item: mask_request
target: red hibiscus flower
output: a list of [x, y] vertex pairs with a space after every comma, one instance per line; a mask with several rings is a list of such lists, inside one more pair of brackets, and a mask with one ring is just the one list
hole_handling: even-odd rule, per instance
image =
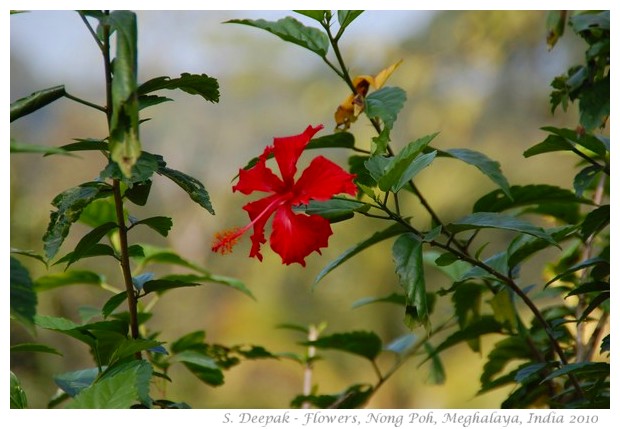
[[[267, 146], [256, 164], [247, 170], [240, 169], [238, 185], [233, 186], [233, 190], [248, 195], [256, 191], [267, 192], [267, 196], [247, 204], [243, 208], [249, 215], [251, 221], [247, 226], [216, 234], [216, 241], [212, 247], [213, 252], [228, 253], [244, 233], [253, 227], [252, 246], [249, 257], [257, 257], [262, 262], [261, 245], [266, 243], [264, 228], [269, 218], [273, 215], [270, 243], [272, 249], [280, 255], [284, 264], [298, 263], [305, 267], [305, 257], [314, 251], [320, 253], [320, 249], [327, 246], [329, 237], [332, 233], [329, 221], [320, 216], [293, 212], [293, 207], [309, 203], [310, 200], [325, 201], [340, 193], [355, 195], [358, 190], [353, 182], [355, 175], [350, 174], [334, 163], [322, 156], [315, 157], [296, 181], [295, 178], [298, 160], [310, 140], [324, 126], [320, 125], [316, 127], [309, 126], [303, 133], [294, 136], [275, 138], [273, 146]], [[281, 174], [281, 178], [265, 165], [267, 160], [273, 153]]]

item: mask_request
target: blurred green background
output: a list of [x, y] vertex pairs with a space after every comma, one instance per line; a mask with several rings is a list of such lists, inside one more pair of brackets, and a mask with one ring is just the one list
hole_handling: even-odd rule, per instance
[[[303, 352], [300, 333], [276, 328], [278, 324], [328, 324], [327, 333], [366, 330], [376, 331], [386, 343], [408, 332], [400, 308], [383, 303], [352, 309], [351, 305], [362, 297], [387, 295], [399, 289], [391, 258], [389, 240], [353, 258], [312, 289], [314, 278], [329, 261], [385, 224], [360, 217], [334, 226], [329, 248], [307, 258], [307, 267], [282, 266], [279, 257], [265, 246], [263, 263], [249, 257], [249, 236], [244, 237], [231, 255], [222, 256], [209, 251], [215, 231], [248, 223], [241, 206], [254, 198], [230, 192], [236, 172], [277, 136], [297, 134], [310, 124], [325, 124], [324, 136], [334, 129], [333, 112], [347, 94], [347, 86], [314, 54], [255, 28], [222, 23], [229, 19], [242, 18], [275, 20], [290, 15], [312, 26], [304, 17], [285, 11], [139, 11], [139, 80], [190, 73], [205, 73], [219, 80], [222, 101], [216, 105], [178, 91], [163, 94], [176, 100], [143, 110], [142, 116], [152, 118], [141, 127], [143, 149], [163, 155], [169, 166], [200, 179], [208, 189], [217, 215], [212, 217], [167, 179], [155, 177], [149, 205], [130, 209], [135, 216], [171, 215], [175, 225], [166, 240], [142, 230], [129, 239], [173, 248], [184, 257], [220, 274], [240, 278], [258, 299], [254, 301], [232, 289], [217, 285], [172, 290], [159, 301], [149, 325], [166, 342], [195, 330], [206, 330], [208, 342], [230, 345], [247, 343], [261, 345], [271, 352]], [[440, 149], [471, 148], [499, 161], [511, 185], [546, 183], [571, 188], [575, 158], [563, 153], [524, 159], [521, 152], [545, 138], [540, 126], [576, 126], [574, 112], [550, 114], [548, 99], [551, 79], [582, 59], [584, 44], [569, 31], [551, 52], [545, 43], [545, 11], [366, 11], [350, 26], [340, 44], [352, 75], [375, 73], [402, 58], [403, 62], [387, 83], [405, 89], [408, 99], [392, 133], [395, 149], [426, 134], [441, 131], [432, 144]], [[62, 84], [75, 95], [103, 105], [103, 72], [98, 50], [76, 12], [65, 11], [37, 11], [11, 16], [11, 102], [40, 89]], [[11, 246], [40, 252], [53, 197], [67, 188], [95, 178], [104, 166], [100, 156], [83, 153], [80, 158], [16, 154], [11, 156]], [[181, 366], [171, 371], [172, 382], [165, 387], [169, 399], [185, 401], [196, 408], [285, 408], [302, 389], [303, 369], [292, 361], [247, 361], [227, 372], [225, 385], [215, 388], [202, 384]], [[505, 396], [502, 391], [476, 396], [483, 357], [462, 346], [442, 353], [448, 381], [439, 387], [428, 383], [428, 368], [413, 358], [370, 400], [369, 408], [496, 408]], [[78, 138], [106, 138], [105, 115], [64, 99], [11, 124], [11, 136], [27, 143], [60, 146]], [[446, 223], [468, 212], [478, 197], [493, 189], [492, 183], [475, 169], [453, 160], [440, 159], [417, 177], [418, 186]], [[12, 354], [11, 368], [23, 382], [32, 407], [44, 407], [55, 390], [52, 374], [93, 366], [85, 347], [58, 334], [38, 330], [36, 340], [53, 345], [65, 355]], [[313, 374], [320, 393], [337, 393], [352, 384], [377, 381], [370, 364], [352, 355], [326, 351]], [[101, 306], [111, 293], [83, 285], [41, 293], [37, 312], [79, 320], [79, 306]], [[108, 259], [80, 262], [77, 267], [104, 272], [109, 284], [120, 285], [119, 268]], [[374, 132], [364, 116], [350, 128], [360, 147], [368, 147]], [[536, 259], [523, 274], [523, 282], [540, 283], [544, 259]], [[420, 226], [428, 227], [426, 215], [413, 198], [404, 202], [403, 212], [417, 217]], [[427, 287], [434, 291], [449, 285], [448, 279], [428, 269]], [[67, 253], [87, 229], [76, 224], [60, 253]], [[32, 340], [23, 328], [11, 323], [11, 344]], [[437, 324], [449, 317], [448, 305], [440, 301], [432, 320]], [[349, 154], [340, 149], [322, 153], [344, 166]], [[35, 277], [45, 274], [42, 265], [20, 258]], [[481, 354], [487, 355], [494, 338], [488, 337]], [[155, 267], [156, 275], [166, 274], [169, 266]]]

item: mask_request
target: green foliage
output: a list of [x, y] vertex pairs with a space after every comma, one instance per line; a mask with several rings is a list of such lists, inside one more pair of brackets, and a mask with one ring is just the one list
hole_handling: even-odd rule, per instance
[[383, 123], [387, 129], [392, 129], [395, 121], [406, 100], [406, 95], [405, 91], [397, 87], [384, 87], [368, 95], [365, 99], [366, 106], [365, 111], [369, 118], [379, 118]]
[[23, 409], [28, 408], [28, 404], [26, 395], [16, 375], [11, 371], [10, 374], [10, 409]]
[[10, 121], [13, 122], [13, 121], [29, 114], [53, 102], [66, 95], [64, 85], [57, 86], [34, 92], [29, 96], [20, 99], [11, 104], [10, 109]]
[[32, 280], [28, 271], [17, 259], [10, 257], [10, 315], [21, 323], [26, 327], [32, 330], [34, 327], [34, 319], [36, 314], [37, 298]]
[[381, 351], [382, 347], [381, 339], [375, 334], [371, 332], [359, 331], [335, 334], [329, 336], [325, 336], [313, 341], [308, 341], [301, 344], [311, 346], [321, 349], [334, 349], [348, 352], [365, 358], [369, 360], [374, 360]]

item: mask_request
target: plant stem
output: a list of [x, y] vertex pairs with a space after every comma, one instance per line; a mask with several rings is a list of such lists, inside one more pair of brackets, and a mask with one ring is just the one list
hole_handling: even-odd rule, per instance
[[[316, 354], [316, 348], [313, 346], [309, 346], [308, 349], [307, 359], [305, 365], [304, 372], [303, 395], [308, 397], [312, 392], [313, 359]], [[318, 330], [314, 325], [310, 325], [308, 333], [308, 341], [316, 341], [318, 338]], [[309, 409], [311, 405], [309, 401], [305, 401], [301, 408], [305, 409]]]
[[106, 108], [87, 101], [79, 98], [70, 94], [66, 92], [65, 93], [65, 97], [72, 100], [84, 105], [88, 106], [103, 112], [107, 114], [107, 110]]

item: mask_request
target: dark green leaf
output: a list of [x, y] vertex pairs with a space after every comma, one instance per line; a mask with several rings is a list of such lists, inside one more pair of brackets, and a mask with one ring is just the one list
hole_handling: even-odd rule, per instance
[[207, 101], [219, 103], [219, 85], [216, 79], [205, 74], [199, 74], [182, 73], [180, 78], [171, 79], [167, 76], [158, 77], [150, 80], [139, 86], [138, 91], [139, 95], [142, 96], [148, 93], [163, 89], [172, 90], [179, 89], [189, 94], [202, 96]]
[[[531, 236], [525, 235], [520, 235], [511, 242], [508, 248], [508, 266], [511, 270], [532, 255], [541, 250], [548, 248], [551, 244], [546, 240]], [[560, 242], [570, 237], [576, 231], [577, 227], [573, 225], [560, 227], [546, 230], [556, 242]]]
[[537, 155], [545, 153], [560, 151], [572, 151], [574, 147], [571, 143], [559, 136], [555, 135], [550, 135], [542, 142], [537, 144], [526, 150], [523, 154], [526, 158]]
[[500, 187], [509, 198], [512, 198], [509, 184], [502, 172], [499, 162], [493, 160], [481, 153], [468, 149], [450, 149], [445, 152], [452, 157], [474, 166]]
[[68, 152], [81, 151], [91, 151], [95, 150], [100, 151], [108, 151], [108, 143], [102, 140], [92, 139], [75, 139], [76, 142], [61, 146], [58, 148]]
[[198, 349], [199, 350], [205, 347], [205, 331], [195, 331], [181, 337], [175, 341], [171, 345], [171, 351], [176, 354], [186, 350]]
[[398, 87], [385, 87], [373, 92], [365, 98], [365, 112], [369, 118], [379, 118], [384, 124], [387, 129], [392, 129], [395, 121], [406, 100], [406, 94], [404, 90]]
[[146, 205], [152, 184], [152, 180], [147, 180], [143, 182], [134, 183], [125, 193], [125, 196], [132, 202], [137, 205], [142, 206]]
[[234, 23], [241, 24], [263, 29], [279, 37], [283, 40], [299, 45], [317, 54], [322, 57], [325, 57], [329, 48], [329, 41], [327, 36], [321, 31], [312, 27], [307, 27], [292, 17], [286, 17], [275, 22], [268, 21], [260, 19], [259, 20], [239, 19], [226, 21], [225, 23]]
[[333, 134], [314, 138], [310, 140], [310, 141], [304, 150], [313, 149], [338, 148], [353, 149], [355, 142], [353, 134], [346, 132], [338, 132]]
[[[94, 244], [93, 246], [83, 252], [78, 259], [82, 259], [90, 257], [103, 256], [117, 256], [114, 250], [111, 246], [104, 244]], [[55, 262], [54, 265], [61, 264], [67, 262], [72, 261], [74, 257], [74, 252], [70, 252]]]
[[609, 266], [609, 261], [599, 257], [595, 257], [581, 262], [572, 266], [563, 272], [559, 274], [547, 282], [544, 287], [546, 287], [558, 280], [570, 274], [581, 270], [590, 267], [600, 265], [605, 265]]
[[91, 385], [99, 375], [100, 371], [98, 368], [90, 368], [82, 370], [74, 371], [56, 375], [53, 377], [56, 385], [71, 397], [74, 397], [83, 390]]
[[102, 308], [101, 313], [104, 318], [106, 318], [119, 306], [126, 300], [128, 292], [124, 291], [117, 294], [112, 297], [106, 302]]
[[564, 365], [559, 369], [554, 371], [546, 377], [543, 381], [547, 381], [557, 377], [569, 374], [582, 377], [599, 377], [603, 379], [609, 377], [610, 371], [610, 364], [603, 362], [580, 362], [578, 363], [573, 363]]
[[368, 187], [372, 187], [376, 186], [376, 181], [370, 174], [368, 170], [364, 164], [369, 160], [369, 156], [351, 156], [348, 160], [350, 174], [351, 173], [356, 175], [355, 182], [358, 186], [363, 185]]
[[429, 383], [436, 385], [440, 385], [445, 383], [446, 376], [444, 368], [440, 358], [430, 343], [426, 342], [424, 344], [425, 349], [428, 354], [431, 361], [431, 366], [429, 374]]
[[64, 85], [60, 85], [35, 92], [10, 104], [10, 123], [21, 117], [29, 114], [45, 106], [62, 97], [66, 94]]
[[222, 371], [218, 366], [215, 360], [205, 354], [191, 350], [185, 350], [173, 356], [173, 359], [183, 363], [191, 372], [203, 382], [212, 386], [218, 386], [224, 384], [224, 376]]
[[21, 323], [32, 332], [34, 327], [34, 319], [36, 314], [37, 298], [32, 280], [28, 271], [17, 259], [10, 257], [10, 316]]
[[[507, 251], [502, 251], [495, 254], [483, 261], [485, 265], [493, 269], [499, 273], [507, 276], [509, 273], [507, 262]], [[458, 280], [460, 282], [471, 279], [476, 279], [480, 278], [493, 280], [497, 280], [494, 274], [489, 273], [487, 270], [479, 266], [473, 266], [461, 276]]]
[[66, 268], [83, 257], [105, 236], [112, 230], [118, 228], [117, 224], [113, 222], [109, 222], [95, 228], [88, 233], [79, 241], [74, 250], [71, 257], [68, 262]]
[[566, 140], [571, 145], [571, 149], [577, 144], [591, 151], [600, 156], [605, 156], [608, 150], [604, 143], [597, 137], [589, 133], [579, 133], [573, 129], [550, 127], [543, 127], [542, 130], [549, 132]]
[[26, 395], [16, 375], [10, 370], [10, 409], [24, 409], [28, 408], [28, 404]]
[[190, 274], [180, 275], [169, 275], [162, 278], [162, 280], [190, 283], [205, 283], [203, 282], [215, 283], [227, 286], [237, 290], [243, 293], [253, 299], [255, 298], [251, 291], [246, 287], [244, 283], [237, 279], [225, 276], [217, 275], [206, 272], [201, 275]]
[[369, 385], [364, 385], [358, 384], [349, 387], [343, 392], [333, 395], [300, 395], [294, 398], [291, 402], [292, 407], [301, 408], [304, 404], [308, 403], [318, 408], [327, 409], [353, 409], [363, 407], [373, 394], [373, 387]]
[[550, 362], [544, 362], [542, 363], [536, 363], [530, 364], [520, 368], [517, 372], [514, 378], [515, 381], [523, 384], [532, 381], [533, 376], [540, 377], [541, 372], [553, 364]]
[[448, 229], [455, 233], [468, 230], [486, 228], [490, 228], [510, 230], [534, 236], [545, 240], [554, 245], [559, 247], [553, 238], [541, 228], [535, 226], [528, 222], [524, 221], [512, 216], [489, 212], [479, 212], [464, 217], [448, 225]]
[[144, 391], [148, 392], [150, 381], [152, 374], [152, 366], [147, 362], [142, 360], [140, 361], [133, 361], [126, 365], [120, 370], [105, 376], [90, 386], [84, 389], [75, 397], [73, 402], [69, 404], [69, 408], [96, 409], [127, 409], [139, 401], [144, 400]]
[[186, 282], [175, 280], [170, 280], [160, 279], [158, 280], [153, 280], [147, 281], [144, 285], [144, 290], [146, 294], [150, 293], [155, 292], [159, 294], [171, 289], [185, 287], [194, 286], [198, 286], [200, 283]]
[[149, 394], [152, 376], [155, 375], [151, 364], [144, 360], [135, 360], [126, 362], [108, 367], [100, 380], [105, 380], [112, 377], [115, 377], [120, 374], [135, 374], [135, 385], [137, 392], [139, 402], [148, 408], [150, 408], [152, 401]]
[[116, 56], [114, 60], [114, 68], [112, 84], [112, 101], [110, 123], [109, 147], [112, 161], [116, 162], [125, 177], [130, 177], [132, 168], [140, 156], [141, 152], [141, 146], [139, 138], [139, 109], [137, 87], [137, 22], [135, 13], [121, 10], [112, 12], [108, 17], [108, 22], [116, 34]]
[[610, 292], [603, 292], [592, 299], [592, 300], [583, 312], [580, 317], [578, 321], [580, 323], [586, 320], [590, 313], [596, 309], [601, 307], [604, 303], [610, 299]]
[[55, 154], [66, 155], [71, 156], [71, 153], [61, 148], [23, 143], [18, 142], [11, 137], [10, 144], [10, 153], [40, 153], [46, 155], [51, 155]]
[[212, 207], [209, 195], [203, 184], [198, 180], [184, 173], [165, 167], [159, 167], [158, 173], [167, 177], [184, 190], [190, 197], [194, 201], [214, 215], [215, 213]]
[[597, 166], [588, 166], [583, 169], [575, 176], [573, 184], [575, 191], [577, 196], [581, 197], [585, 191], [589, 188], [601, 171], [601, 169]]
[[544, 185], [510, 186], [510, 192], [512, 199], [507, 198], [505, 193], [499, 190], [495, 190], [480, 198], [474, 205], [472, 212], [499, 212], [518, 207], [553, 203], [562, 204], [570, 204], [574, 203], [585, 204], [591, 204], [591, 201], [576, 196], [572, 191], [560, 188], [555, 186], [542, 184]]
[[13, 345], [9, 348], [11, 352], [37, 352], [55, 354], [61, 356], [63, 355], [59, 351], [52, 347], [48, 346], [44, 344], [36, 343], [21, 343], [19, 344]]
[[332, 223], [352, 218], [355, 212], [363, 212], [369, 208], [368, 204], [364, 203], [360, 201], [337, 197], [326, 201], [318, 201], [312, 200], [306, 205], [301, 207], [305, 213], [310, 215], [315, 214], [327, 219]]
[[436, 155], [435, 151], [416, 157], [412, 162], [407, 165], [405, 170], [400, 175], [397, 171], [397, 180], [393, 183], [391, 179], [394, 170], [390, 169], [392, 163], [387, 167], [386, 172], [382, 179], [378, 182], [379, 186], [382, 190], [388, 190], [382, 188], [382, 186], [388, 188], [393, 192], [397, 192], [411, 180], [421, 171], [432, 163]]
[[[480, 284], [467, 282], [458, 285], [455, 289], [451, 299], [453, 303], [456, 317], [460, 328], [462, 329], [479, 320], [482, 301], [482, 297], [487, 288]], [[480, 351], [480, 338], [474, 338], [467, 341], [468, 345], [475, 353]]]
[[173, 101], [171, 98], [153, 95], [139, 95], [138, 99], [139, 107], [139, 111], [149, 107], [169, 101]]
[[493, 310], [494, 318], [500, 323], [509, 331], [515, 331], [518, 327], [518, 316], [516, 312], [516, 308], [513, 301], [513, 292], [508, 287], [504, 286], [499, 289], [499, 291], [488, 301]]
[[579, 101], [580, 119], [581, 125], [587, 130], [593, 130], [604, 127], [607, 120], [610, 114], [610, 75], [603, 79], [596, 82], [586, 88], [582, 89], [581, 96]]
[[440, 257], [441, 253], [433, 250], [428, 250], [423, 253], [424, 262], [428, 264], [432, 267], [437, 269], [444, 274], [450, 279], [454, 282], [460, 280], [464, 274], [472, 269], [472, 265], [467, 262], [459, 260], [454, 262], [449, 265], [443, 266], [437, 265], [435, 261]]
[[169, 234], [168, 233], [172, 227], [173, 223], [171, 218], [162, 216], [155, 216], [157, 217], [152, 217], [141, 220], [132, 224], [132, 227], [138, 225], [146, 225], [160, 234], [165, 237]]
[[435, 260], [435, 264], [438, 266], [447, 266], [459, 260], [457, 256], [452, 253], [448, 252], [442, 254], [436, 259]]
[[581, 226], [581, 233], [584, 240], [589, 238], [590, 236], [599, 232], [604, 228], [610, 223], [610, 205], [603, 205], [592, 211], [587, 215], [583, 222]]
[[369, 297], [360, 299], [354, 302], [351, 307], [354, 308], [358, 308], [369, 304], [376, 303], [390, 303], [399, 305], [404, 306], [406, 303], [406, 296], [402, 294], [394, 293], [383, 297]]
[[64, 192], [55, 197], [51, 204], [58, 209], [51, 214], [49, 224], [43, 237], [45, 254], [48, 260], [53, 258], [57, 253], [62, 243], [68, 234], [71, 226], [74, 222], [78, 220], [83, 209], [94, 200], [110, 195], [112, 190], [110, 185], [102, 182], [88, 182]]
[[371, 246], [384, 240], [406, 232], [406, 230], [401, 224], [394, 224], [386, 229], [375, 233], [369, 238], [364, 241], [359, 243], [348, 249], [337, 258], [328, 264], [317, 276], [315, 280], [315, 285], [330, 272], [355, 255]]
[[361, 331], [355, 331], [353, 332], [332, 334], [332, 335], [321, 337], [316, 340], [301, 343], [306, 346], [313, 346], [320, 349], [331, 349], [345, 351], [365, 358], [369, 360], [373, 360], [380, 354], [382, 347], [381, 339], [373, 332]]
[[339, 33], [342, 33], [347, 26], [352, 22], [361, 14], [365, 11], [362, 10], [338, 10], [338, 19], [340, 26]]
[[504, 369], [508, 363], [514, 360], [519, 360], [530, 359], [531, 352], [526, 340], [520, 336], [511, 336], [497, 342], [494, 346], [493, 350], [489, 353], [487, 362], [485, 363], [483, 371], [480, 378], [480, 382], [483, 389], [492, 382], [494, 377]]
[[241, 346], [235, 347], [235, 351], [241, 355], [245, 358], [249, 360], [260, 359], [278, 359], [278, 357], [271, 353], [261, 346], [256, 346], [250, 345], [252, 346]]
[[573, 15], [569, 21], [575, 32], [579, 33], [597, 28], [605, 30], [610, 30], [610, 10], [605, 10], [607, 11], [581, 13]]
[[15, 248], [11, 248], [11, 250], [10, 250], [12, 254], [16, 254], [28, 257], [34, 259], [43, 263], [47, 268], [47, 262], [43, 256], [31, 250], [24, 250]]
[[594, 281], [592, 282], [584, 283], [569, 292], [566, 296], [571, 296], [589, 293], [600, 292], [605, 292], [610, 290], [610, 284], [606, 282], [600, 281]]
[[294, 10], [294, 12], [298, 13], [305, 16], [309, 17], [319, 22], [322, 22], [325, 17], [326, 13], [330, 11], [326, 10]]
[[126, 357], [134, 355], [139, 352], [153, 348], [161, 345], [162, 343], [154, 340], [144, 339], [139, 339], [127, 338], [119, 344], [114, 351], [110, 359], [109, 364], [110, 366]]
[[135, 163], [131, 168], [131, 175], [127, 177], [120, 169], [118, 164], [115, 162], [110, 162], [100, 174], [100, 177], [121, 180], [125, 181], [129, 186], [133, 186], [136, 184], [142, 184], [147, 181], [150, 180], [154, 173], [159, 171], [159, 169], [164, 167], [165, 163], [161, 155], [153, 154], [146, 152], [141, 152], [139, 157]]
[[99, 286], [105, 284], [105, 279], [100, 275], [92, 271], [80, 270], [73, 270], [60, 273], [55, 273], [40, 277], [35, 280], [34, 285], [36, 291], [41, 292], [60, 287], [79, 284], [90, 284]]
[[402, 234], [395, 242], [392, 249], [392, 255], [395, 266], [395, 270], [399, 277], [401, 286], [404, 290], [406, 295], [406, 305], [407, 325], [411, 328], [419, 326], [424, 326], [427, 331], [430, 329], [429, 310], [427, 305], [425, 280], [423, 267], [422, 244], [413, 234]]
[[605, 352], [610, 352], [610, 334], [609, 334], [602, 340], [601, 344], [600, 351], [601, 354]]

